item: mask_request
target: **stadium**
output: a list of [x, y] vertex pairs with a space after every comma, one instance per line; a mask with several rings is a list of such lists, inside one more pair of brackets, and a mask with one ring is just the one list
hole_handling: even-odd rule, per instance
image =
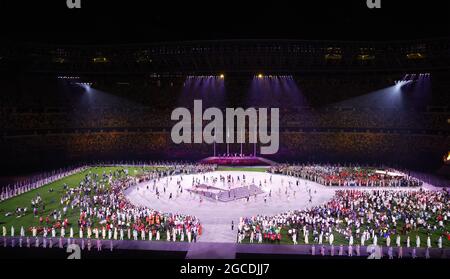
[[[90, 44], [35, 42], [11, 39], [0, 45], [0, 112], [1, 116], [0, 163], [0, 256], [8, 258], [67, 257], [67, 252], [79, 249], [84, 258], [128, 258], [133, 257], [187, 259], [310, 258], [319, 259], [346, 258], [445, 258], [450, 256], [450, 129], [450, 36], [426, 39], [376, 40], [259, 39], [168, 40], [140, 43]], [[176, 124], [182, 126], [183, 141], [174, 140]], [[180, 108], [190, 115], [186, 120], [173, 116]], [[275, 152], [264, 152], [269, 145], [276, 145]]]

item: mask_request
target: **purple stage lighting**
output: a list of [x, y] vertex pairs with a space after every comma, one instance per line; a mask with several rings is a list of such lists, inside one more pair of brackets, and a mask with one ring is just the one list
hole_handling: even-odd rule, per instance
[[179, 99], [179, 105], [185, 107], [192, 107], [194, 100], [202, 100], [205, 107], [221, 107], [224, 105], [225, 95], [225, 74], [220, 74], [218, 75], [211, 75], [187, 76], [184, 84], [182, 92]]
[[289, 75], [264, 75], [261, 73], [255, 75], [252, 81], [247, 99], [247, 106], [266, 107], [300, 107], [308, 105], [306, 99], [299, 88], [293, 76]]

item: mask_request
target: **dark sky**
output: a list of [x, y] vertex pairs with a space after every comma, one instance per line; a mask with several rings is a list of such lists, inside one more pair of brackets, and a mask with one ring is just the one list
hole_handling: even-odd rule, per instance
[[389, 40], [440, 37], [449, 35], [449, 1], [437, 0], [382, 0], [382, 9], [367, 9], [366, 0], [315, 0], [309, 1], [299, 0], [283, 1], [279, 0], [265, 1], [212, 1], [194, 0], [190, 1], [116, 0], [82, 0], [82, 8], [78, 10], [71, 10], [66, 7], [66, 0], [1, 0], [1, 11], [0, 20], [2, 32], [6, 38], [16, 41], [33, 41], [63, 43], [128, 43], [166, 41], [224, 39], [280, 39]]

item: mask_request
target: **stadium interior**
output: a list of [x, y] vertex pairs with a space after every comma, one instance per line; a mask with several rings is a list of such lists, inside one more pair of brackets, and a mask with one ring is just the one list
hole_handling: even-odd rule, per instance
[[[146, 46], [112, 47], [108, 49], [92, 46], [88, 48], [41, 46], [11, 46], [2, 52], [1, 69], [18, 68], [16, 72], [6, 71], [1, 78], [3, 92], [1, 96], [2, 130], [2, 171], [34, 172], [94, 161], [170, 160], [175, 159], [193, 161], [212, 155], [212, 146], [207, 144], [175, 145], [170, 141], [170, 131], [175, 122], [170, 120], [171, 111], [177, 107], [191, 107], [195, 99], [203, 101], [205, 107], [255, 107], [276, 106], [280, 108], [280, 151], [269, 159], [285, 162], [349, 163], [393, 166], [431, 172], [441, 169], [449, 144], [449, 84], [449, 40], [365, 44], [361, 42], [255, 41], [196, 42], [181, 44], [153, 44]], [[251, 143], [243, 146], [243, 154], [254, 152]], [[230, 147], [240, 153], [238, 143]], [[226, 153], [223, 144], [217, 152]], [[298, 65], [308, 65], [299, 71]]]
[[[280, 12], [277, 3], [253, 5], [250, 9], [225, 3], [217, 12], [208, 11], [209, 5], [181, 3], [176, 7], [117, 5], [104, 0], [94, 4], [83, 0], [83, 8], [66, 8], [65, 1], [52, 12], [50, 3], [33, 3], [23, 12], [14, 3], [5, 6], [19, 12], [0, 17], [0, 26], [15, 26], [3, 33], [0, 55], [0, 258], [66, 257], [65, 248], [77, 246], [86, 258], [116, 258], [135, 257], [195, 259], [277, 258], [328, 258], [337, 256], [361, 258], [432, 258], [450, 257], [450, 41], [445, 10], [383, 1], [383, 9], [367, 8], [366, 1], [334, 1], [326, 7], [319, 1]], [[203, 110], [216, 107], [224, 115], [231, 108], [256, 109], [258, 113], [267, 108], [279, 108], [278, 149], [274, 154], [266, 154], [259, 148], [268, 145], [261, 140], [262, 122], [258, 122], [259, 142], [252, 143], [251, 117], [243, 117], [244, 128], [234, 127], [232, 133], [245, 138], [244, 143], [217, 143], [215, 130], [213, 143], [184, 143], [175, 143], [173, 112], [180, 107], [196, 113], [195, 103], [201, 99]], [[187, 123], [195, 129], [191, 137], [196, 140], [197, 126], [204, 127], [210, 121], [192, 118]], [[226, 126], [219, 134], [228, 140], [230, 131]], [[347, 13], [355, 2], [357, 12]], [[278, 127], [274, 122], [268, 121], [270, 129]], [[436, 15], [425, 21], [423, 14]]]

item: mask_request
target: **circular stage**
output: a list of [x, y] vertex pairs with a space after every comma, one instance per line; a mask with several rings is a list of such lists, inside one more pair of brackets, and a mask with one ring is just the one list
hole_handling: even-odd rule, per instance
[[[325, 203], [333, 197], [335, 191], [343, 188], [325, 186], [310, 181], [288, 176], [252, 171], [216, 171], [203, 174], [177, 175], [163, 178], [158, 181], [150, 181], [141, 183], [126, 190], [125, 194], [130, 201], [136, 205], [149, 207], [159, 211], [194, 215], [202, 220], [203, 234], [199, 240], [206, 242], [236, 242], [238, 218], [259, 215], [276, 215], [292, 210], [300, 210]], [[234, 222], [234, 230], [230, 230], [232, 221]], [[371, 187], [366, 190], [376, 189]], [[397, 188], [393, 190], [405, 190]]]

